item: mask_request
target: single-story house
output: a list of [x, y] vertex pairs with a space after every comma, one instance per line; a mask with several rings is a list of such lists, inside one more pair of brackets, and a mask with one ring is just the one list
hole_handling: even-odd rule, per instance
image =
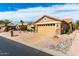
[[35, 32], [43, 34], [60, 34], [65, 33], [70, 27], [70, 23], [73, 21], [71, 19], [67, 19], [63, 20], [56, 18], [45, 15], [46, 16], [41, 17], [41, 18], [34, 22], [35, 30]]
[[23, 23], [23, 26], [22, 23], [18, 23], [17, 25], [16, 23], [16, 28], [19, 29], [22, 27], [22, 28], [27, 29], [27, 27], [28, 23]]
[[[25, 22], [26, 23], [23, 23], [23, 25], [26, 26], [29, 24]], [[22, 26], [22, 24], [22, 23], [18, 23], [17, 25]]]
[[6, 31], [5, 30], [7, 27], [7, 30], [12, 30], [10, 29], [15, 30], [16, 29], [16, 25], [12, 24], [8, 24], [6, 28], [5, 24], [0, 24], [0, 32]]
[[8, 29], [9, 30], [16, 30], [16, 24], [9, 24], [7, 25]]
[[0, 32], [3, 32], [5, 29], [5, 25], [4, 24], [0, 24]]

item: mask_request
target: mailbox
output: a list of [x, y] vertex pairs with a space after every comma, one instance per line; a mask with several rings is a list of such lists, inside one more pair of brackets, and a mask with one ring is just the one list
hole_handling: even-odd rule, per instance
[[10, 31], [11, 37], [13, 37], [13, 30]]

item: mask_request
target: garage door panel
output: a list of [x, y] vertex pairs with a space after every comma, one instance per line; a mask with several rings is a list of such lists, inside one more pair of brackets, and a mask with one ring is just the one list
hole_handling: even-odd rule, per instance
[[54, 33], [55, 33], [55, 26], [38, 26], [38, 33], [47, 34], [51, 33], [49, 34]]

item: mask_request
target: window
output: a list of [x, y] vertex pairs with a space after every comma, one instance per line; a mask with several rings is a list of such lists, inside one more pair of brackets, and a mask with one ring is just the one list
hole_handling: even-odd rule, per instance
[[44, 26], [45, 26], [45, 24], [41, 25]]
[[45, 25], [48, 26], [48, 24]]
[[50, 26], [50, 24], [47, 25]]
[[52, 26], [52, 24], [49, 25]]
[[[37, 26], [55, 26], [55, 24], [40, 24]], [[58, 27], [58, 24], [57, 25]]]
[[51, 24], [54, 26], [55, 26], [55, 24]]
[[58, 26], [60, 24], [57, 24], [57, 28]]

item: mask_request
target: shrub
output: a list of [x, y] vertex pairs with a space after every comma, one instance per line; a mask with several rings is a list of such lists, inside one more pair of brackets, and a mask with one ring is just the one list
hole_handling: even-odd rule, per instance
[[34, 31], [34, 27], [32, 25], [28, 25], [30, 26], [27, 26], [27, 31]]
[[24, 31], [27, 30], [27, 26], [20, 26], [20, 30]]
[[67, 33], [68, 34], [72, 33], [72, 30], [70, 28]]

